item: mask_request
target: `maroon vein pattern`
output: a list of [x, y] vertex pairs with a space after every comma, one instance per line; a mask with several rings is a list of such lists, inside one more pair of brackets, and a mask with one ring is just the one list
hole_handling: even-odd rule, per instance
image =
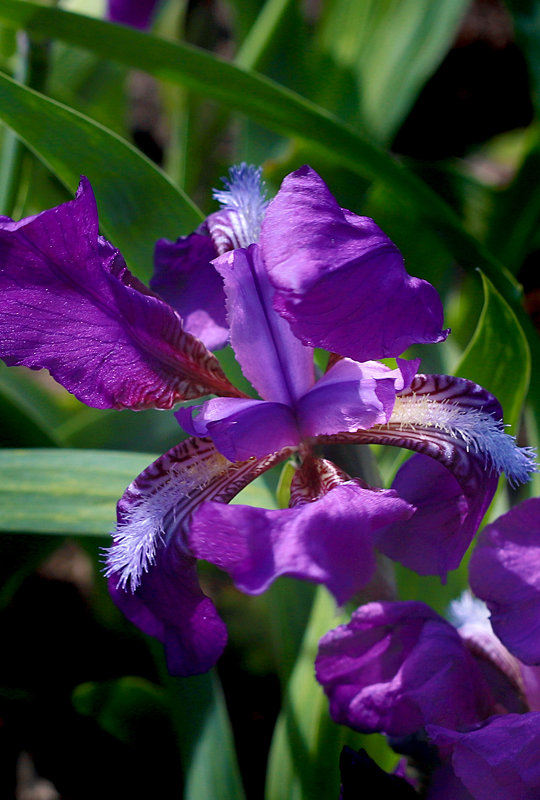
[[125, 588], [129, 584], [134, 591], [139, 584], [142, 574], [156, 561], [156, 552], [173, 541], [189, 555], [184, 536], [194, 511], [207, 499], [227, 503], [257, 476], [286, 458], [292, 451], [291, 447], [262, 458], [233, 463], [229, 461], [217, 451], [210, 439], [192, 438], [184, 441], [158, 459], [139, 475], [126, 490], [117, 505], [118, 525], [113, 537], [116, 544], [109, 550], [107, 574], [117, 576], [118, 584]]
[[316, 458], [306, 460], [302, 466], [295, 472], [291, 485], [289, 506], [294, 507], [315, 501], [329, 492], [334, 488], [348, 481], [352, 480], [350, 476], [330, 461], [325, 459]]
[[[460, 483], [468, 486], [468, 493], [474, 492], [474, 486], [483, 484], [482, 476], [488, 468], [484, 454], [477, 454], [468, 447], [467, 443], [457, 435], [432, 426], [423, 424], [420, 418], [418, 422], [390, 422], [385, 425], [375, 425], [371, 429], [341, 434], [331, 437], [317, 437], [317, 441], [347, 442], [361, 444], [383, 444], [401, 447], [429, 456], [440, 462], [452, 472]], [[442, 405], [449, 404], [464, 410], [473, 410], [491, 415], [498, 421], [502, 418], [500, 406], [496, 399], [480, 386], [464, 379], [443, 375], [417, 375], [413, 380], [410, 388], [400, 393], [398, 398], [418, 398], [426, 397]]]

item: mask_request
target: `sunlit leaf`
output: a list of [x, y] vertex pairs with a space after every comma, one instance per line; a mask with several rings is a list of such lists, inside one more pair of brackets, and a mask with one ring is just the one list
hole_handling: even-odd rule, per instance
[[334, 0], [325, 4], [320, 35], [322, 49], [331, 56], [335, 65], [350, 74], [355, 84], [361, 111], [360, 117], [378, 140], [386, 140], [394, 134], [415, 100], [422, 86], [432, 74], [448, 50], [463, 15], [469, 4], [468, 0], [440, 0], [435, 4], [430, 0]]
[[[111, 451], [36, 448], [32, 449], [0, 449], [0, 501], [2, 512], [1, 530], [57, 534], [75, 534], [83, 536], [104, 535], [114, 526], [116, 503], [129, 483], [158, 456], [146, 453], [126, 453]], [[260, 479], [247, 486], [238, 497], [235, 502], [271, 508], [276, 506], [274, 496], [264, 481]]]
[[104, 535], [114, 526], [116, 503], [126, 487], [156, 456], [148, 454], [128, 454], [110, 451], [36, 449], [21, 450], [0, 449], [0, 503], [3, 511], [1, 524], [2, 530], [55, 534]]
[[176, 706], [176, 719], [181, 751], [188, 766], [184, 791], [185, 800], [207, 800], [212, 797], [221, 800], [243, 800], [244, 794], [235, 754], [232, 732], [220, 683], [214, 673], [207, 674], [186, 679], [172, 679], [169, 687]]
[[466, 351], [454, 371], [456, 375], [467, 378], [485, 387], [497, 397], [503, 408], [505, 421], [511, 424], [515, 434], [529, 385], [531, 370], [531, 360], [529, 347], [522, 329], [514, 313], [486, 276], [482, 275], [484, 294], [484, 306], [475, 332]]
[[157, 239], [164, 236], [173, 239], [194, 229], [202, 218], [191, 202], [168, 179], [156, 166], [124, 140], [88, 118], [13, 81], [6, 76], [0, 74], [0, 119], [18, 135], [73, 193], [76, 189], [80, 174], [86, 174], [93, 186], [97, 199], [101, 225], [104, 232], [122, 252], [130, 267], [141, 277], [147, 277], [151, 271], [154, 245]]

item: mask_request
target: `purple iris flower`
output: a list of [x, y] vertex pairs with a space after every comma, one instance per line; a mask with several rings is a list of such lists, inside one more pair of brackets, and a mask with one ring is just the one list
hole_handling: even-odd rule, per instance
[[423, 603], [415, 602], [368, 603], [356, 610], [348, 624], [337, 628], [321, 638], [316, 664], [316, 673], [330, 700], [330, 714], [335, 721], [367, 733], [380, 732], [397, 737], [413, 734], [427, 723], [439, 724], [454, 729], [460, 729], [484, 719], [496, 711], [496, 702], [481, 670], [454, 627]]
[[491, 613], [491, 623], [496, 634], [511, 652], [525, 664], [540, 664], [540, 498], [535, 498], [523, 502], [484, 528], [476, 546], [470, 564], [470, 584], [475, 594], [485, 602]]
[[439, 762], [433, 771], [427, 797], [431, 800], [447, 798], [506, 799], [512, 797], [538, 797], [540, 792], [540, 773], [537, 756], [540, 737], [540, 669], [521, 664], [504, 646], [491, 630], [486, 607], [467, 592], [451, 609], [458, 630], [422, 603], [371, 603], [357, 610], [349, 623], [327, 634], [321, 641], [316, 663], [317, 676], [329, 697], [331, 715], [336, 721], [366, 732], [382, 732], [402, 739], [396, 746], [403, 747], [404, 737], [409, 737], [409, 748], [414, 753], [414, 738], [424, 728], [438, 751]]
[[107, 17], [110, 21], [120, 23], [144, 30], [149, 27], [154, 13], [161, 0], [108, 0], [107, 13]]
[[[197, 582], [196, 558], [203, 558], [228, 571], [242, 591], [260, 593], [280, 574], [324, 583], [342, 604], [369, 580], [374, 570], [373, 546], [423, 573], [444, 574], [458, 565], [490, 501], [502, 469], [513, 482], [524, 481], [535, 468], [531, 454], [503, 431], [499, 403], [480, 386], [456, 377], [415, 375], [419, 363], [399, 360], [394, 370], [372, 359], [396, 357], [412, 343], [444, 341], [441, 303], [432, 285], [406, 274], [400, 252], [372, 220], [341, 209], [318, 174], [306, 166], [288, 176], [269, 205], [260, 184], [260, 171], [245, 165], [232, 169], [225, 190], [215, 193], [222, 207], [194, 233], [174, 243], [161, 241], [156, 248], [156, 272], [149, 291], [129, 273], [119, 252], [98, 235], [96, 207], [88, 182], [83, 179], [75, 200], [17, 223], [0, 219], [0, 289], [5, 297], [0, 322], [5, 363], [48, 368], [56, 379], [90, 406], [119, 408], [170, 407], [178, 401], [218, 395], [196, 407], [179, 409], [176, 416], [191, 437], [158, 459], [129, 486], [118, 505], [118, 523], [107, 566], [113, 598], [133, 622], [164, 643], [171, 673], [190, 674], [208, 669], [220, 655], [226, 640], [224, 625]], [[316, 448], [329, 442], [384, 443], [419, 451], [399, 470], [391, 490], [373, 489], [317, 455]], [[289, 508], [278, 511], [228, 504], [253, 478], [292, 455], [297, 459]], [[209, 349], [223, 345], [227, 337], [256, 396], [248, 396], [231, 385]], [[312, 348], [325, 347], [335, 355], [325, 375], [316, 381]]]

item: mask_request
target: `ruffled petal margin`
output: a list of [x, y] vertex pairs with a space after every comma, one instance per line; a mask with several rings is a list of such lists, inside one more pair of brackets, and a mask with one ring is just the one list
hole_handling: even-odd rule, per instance
[[307, 165], [286, 177], [276, 196], [269, 205], [262, 224], [260, 241], [270, 279], [275, 288], [274, 307], [289, 323], [294, 334], [308, 346], [324, 348], [359, 361], [399, 356], [413, 343], [442, 342], [450, 331], [442, 330], [443, 312], [441, 301], [434, 287], [425, 281], [408, 275], [399, 250], [372, 220], [341, 209], [320, 176]]
[[242, 396], [225, 376], [217, 360], [200, 341], [184, 331], [180, 319], [174, 310], [151, 292], [129, 273], [119, 252], [99, 236], [96, 204], [89, 181], [82, 177], [76, 198], [55, 208], [17, 222], [4, 218], [0, 220], [0, 285], [3, 301], [0, 317], [0, 354], [9, 366], [24, 365], [33, 369], [47, 368], [55, 379], [86, 404], [99, 408], [170, 408], [180, 400], [191, 399], [210, 393], [233, 396]]
[[361, 607], [353, 614], [350, 622], [331, 631], [321, 639], [315, 665], [317, 679], [322, 685], [330, 701], [330, 714], [336, 722], [364, 732], [380, 732], [395, 736], [406, 736], [414, 733], [428, 723], [457, 727], [476, 723], [493, 713], [494, 703], [490, 690], [479, 669], [454, 628], [425, 604], [416, 602], [370, 603]]
[[334, 595], [338, 604], [346, 602], [371, 579], [375, 564], [373, 536], [377, 529], [395, 521], [408, 519], [415, 510], [392, 491], [367, 489], [348, 477], [326, 482], [329, 462], [316, 460], [311, 469], [323, 473], [312, 483], [300, 468], [295, 478], [303, 484], [297, 491], [293, 480], [292, 495], [296, 500], [295, 508], [272, 510], [240, 505], [225, 506], [215, 502], [205, 502], [195, 514], [188, 534], [189, 544], [193, 553], [228, 572], [239, 589], [250, 594], [261, 594], [277, 578], [285, 575], [324, 584]]

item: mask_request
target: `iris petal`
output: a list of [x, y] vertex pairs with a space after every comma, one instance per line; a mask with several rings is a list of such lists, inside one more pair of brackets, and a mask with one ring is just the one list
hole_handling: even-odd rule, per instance
[[[407, 519], [415, 510], [391, 491], [377, 491], [363, 488], [355, 481], [349, 480], [331, 488], [317, 499], [302, 492], [303, 502], [290, 509], [271, 510], [239, 505], [227, 506], [213, 502], [203, 504], [194, 516], [189, 535], [190, 546], [194, 553], [228, 572], [241, 590], [253, 594], [262, 593], [279, 576], [286, 575], [325, 584], [341, 605], [370, 580], [374, 569], [373, 533], [378, 528], [398, 519]], [[313, 490], [318, 493], [321, 485], [318, 481]]]
[[276, 290], [274, 306], [290, 324], [292, 330], [306, 345], [323, 348], [360, 361], [400, 355], [412, 343], [444, 341], [449, 331], [442, 331], [443, 311], [437, 292], [428, 282], [407, 275], [399, 250], [372, 220], [341, 209], [324, 182], [310, 167], [305, 166], [286, 177], [278, 193], [268, 208], [262, 225], [260, 241], [270, 279]]
[[107, 569], [113, 598], [128, 618], [146, 632], [158, 638], [164, 643], [172, 673], [187, 675], [208, 670], [221, 654], [226, 638], [224, 627], [211, 602], [201, 591], [196, 578], [195, 561], [187, 546], [186, 534], [192, 515], [201, 503], [213, 497], [225, 504], [258, 475], [289, 455], [290, 451], [286, 450], [267, 458], [232, 464], [221, 455], [208, 439], [188, 439], [159, 458], [132, 482], [118, 503], [118, 524], [113, 536], [114, 545], [107, 552]]
[[[476, 531], [495, 491], [500, 471], [504, 468], [513, 480], [525, 480], [536, 470], [533, 453], [526, 448], [518, 448], [514, 438], [505, 433], [501, 420], [501, 409], [496, 399], [481, 387], [467, 380], [450, 376], [417, 375], [409, 388], [400, 393], [389, 421], [385, 426], [376, 425], [368, 430], [332, 436], [332, 441], [386, 444], [407, 448], [436, 460], [448, 471], [449, 475], [424, 459], [414, 458], [401, 469], [394, 485], [408, 501], [419, 508], [414, 517], [399, 528], [390, 528], [378, 535], [378, 545], [384, 552], [423, 574], [439, 574], [444, 577], [448, 569], [453, 569]], [[442, 524], [442, 540], [436, 540], [432, 533]], [[432, 486], [432, 491], [423, 490], [424, 485]], [[327, 441], [331, 438], [322, 436], [318, 440]]]
[[218, 450], [230, 461], [241, 461], [254, 457], [260, 458], [286, 447], [295, 447], [300, 443], [294, 413], [288, 405], [252, 399], [217, 398], [208, 401], [197, 408], [201, 411], [195, 418], [191, 419], [192, 408], [182, 408], [174, 413], [181, 426], [189, 433], [196, 436], [210, 436]]
[[454, 770], [476, 800], [508, 800], [515, 797], [524, 800], [536, 800], [540, 783], [540, 763], [538, 756], [540, 745], [540, 714], [532, 712], [523, 715], [509, 714], [491, 718], [482, 726], [472, 730], [459, 732], [434, 725], [427, 726], [428, 734], [446, 758], [451, 757]]
[[273, 289], [268, 280], [259, 245], [252, 245], [248, 248], [235, 250], [218, 257], [213, 263], [224, 279], [231, 343], [244, 374], [263, 399], [293, 405], [296, 399], [310, 388], [313, 382], [313, 358], [311, 349], [304, 346], [292, 333], [287, 323], [272, 308]]
[[402, 525], [393, 524], [380, 531], [377, 537], [377, 547], [387, 556], [422, 575], [438, 574], [444, 580], [447, 572], [458, 567], [488, 507], [499, 480], [495, 474], [485, 476], [481, 483], [482, 473], [478, 471], [478, 481], [474, 482], [475, 491], [466, 491], [450, 471], [442, 464], [424, 455], [418, 454], [408, 460], [399, 470], [391, 487], [402, 497], [417, 508], [416, 515]]
[[300, 398], [297, 405], [297, 414], [302, 435], [307, 437], [369, 428], [376, 424], [383, 424], [389, 421], [395, 403], [396, 393], [409, 384], [419, 365], [419, 360], [412, 362], [401, 361], [401, 369], [391, 370], [379, 362], [371, 361], [360, 364], [349, 359], [342, 359], [332, 366], [313, 388]]
[[211, 350], [219, 349], [225, 346], [228, 338], [223, 281], [210, 262], [218, 255], [212, 240], [201, 232], [196, 232], [175, 242], [162, 239], [157, 242], [155, 250], [155, 270], [149, 286], [177, 311], [183, 321], [184, 329], [199, 339]]
[[169, 408], [180, 399], [191, 399], [211, 392], [235, 396], [240, 394], [226, 378], [216, 358], [196, 339], [184, 331], [177, 314], [129, 273], [119, 252], [98, 236], [97, 210], [90, 184], [83, 177], [75, 200], [19, 222], [0, 220], [0, 288], [3, 298], [0, 320], [1, 355], [8, 365], [24, 365], [34, 369], [47, 368], [56, 379], [86, 404], [100, 408]]
[[526, 664], [540, 664], [540, 498], [535, 498], [523, 502], [483, 529], [471, 560], [470, 569], [470, 580], [472, 589], [488, 606], [494, 631], [513, 654]]
[[108, 19], [112, 21], [132, 26], [143, 30], [149, 26], [153, 14], [160, 0], [108, 0]]
[[155, 562], [136, 592], [124, 591], [117, 583], [114, 574], [109, 581], [109, 590], [112, 598], [127, 618], [145, 633], [158, 639], [164, 646], [168, 669], [171, 675], [187, 676], [205, 672], [211, 668], [222, 654], [227, 640], [226, 628], [210, 599], [204, 595], [198, 583], [195, 560], [174, 544], [158, 554]]
[[493, 699], [480, 671], [453, 627], [423, 603], [403, 602], [399, 603], [370, 603], [359, 608], [353, 615], [350, 622], [331, 631], [320, 640], [316, 664], [316, 674], [330, 700], [330, 713], [335, 721], [365, 732], [382, 732], [395, 736], [410, 735], [429, 722], [457, 727], [478, 722], [493, 712]]

